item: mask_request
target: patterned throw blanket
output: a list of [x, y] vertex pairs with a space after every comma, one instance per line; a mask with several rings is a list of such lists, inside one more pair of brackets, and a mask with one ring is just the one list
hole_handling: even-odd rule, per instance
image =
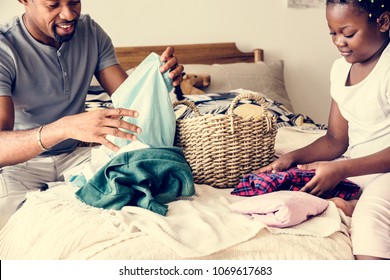
[[[241, 93], [239, 89], [235, 91], [220, 93], [212, 93], [196, 96], [187, 96], [187, 98], [194, 101], [201, 114], [227, 114], [229, 108], [234, 97]], [[282, 104], [258, 93], [259, 94], [264, 97], [268, 104], [268, 111], [273, 115], [277, 117], [277, 128], [283, 127], [302, 126], [304, 125], [311, 127], [314, 129], [326, 129], [326, 125], [316, 123], [309, 117], [303, 114], [297, 114], [290, 111]], [[101, 108], [109, 108], [113, 106], [108, 95], [104, 92], [102, 88], [97, 86], [91, 86], [88, 93], [86, 104], [86, 110], [88, 111]], [[188, 108], [180, 114], [179, 118], [186, 118], [194, 116], [191, 109]], [[179, 110], [183, 105], [179, 105], [174, 109]]]
[[[300, 126], [310, 126], [314, 129], [326, 129], [325, 125], [316, 123], [309, 117], [303, 114], [296, 114], [288, 110], [284, 105], [265, 96], [259, 93], [255, 93], [264, 97], [268, 104], [268, 110], [270, 114], [277, 117], [277, 128], [283, 127]], [[239, 89], [231, 92], [210, 94], [204, 94], [197, 100], [191, 96], [187, 96], [190, 100], [192, 99], [196, 100], [195, 103], [201, 114], [227, 114], [228, 110], [230, 107], [231, 103], [236, 96], [241, 93]], [[182, 112], [179, 118], [187, 118], [195, 116], [191, 109], [187, 108], [184, 112]], [[244, 103], [249, 103], [250, 101], [245, 100]]]

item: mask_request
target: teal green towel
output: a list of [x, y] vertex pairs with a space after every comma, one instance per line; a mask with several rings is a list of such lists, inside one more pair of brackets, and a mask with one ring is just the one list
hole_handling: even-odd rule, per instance
[[178, 197], [183, 196], [192, 196], [195, 192], [192, 174], [190, 167], [185, 159], [182, 150], [173, 146], [166, 148], [152, 148], [136, 150], [120, 154], [116, 156], [103, 167], [83, 186], [76, 192], [76, 196], [85, 203], [92, 206], [102, 208], [119, 210], [125, 206], [138, 206], [162, 215], [166, 215], [168, 208], [166, 204], [173, 201]]

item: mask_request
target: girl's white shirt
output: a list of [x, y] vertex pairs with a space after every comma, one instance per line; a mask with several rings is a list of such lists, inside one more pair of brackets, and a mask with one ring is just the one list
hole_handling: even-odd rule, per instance
[[338, 105], [341, 113], [348, 122], [349, 126], [348, 132], [349, 138], [349, 146], [350, 154], [352, 158], [360, 157], [372, 154], [390, 146], [390, 47], [390, 43], [383, 52], [379, 60], [374, 68], [371, 72], [364, 80], [357, 84], [352, 86], [346, 86], [347, 79], [351, 66], [344, 58], [337, 59], [333, 64], [330, 77], [331, 81], [331, 95]]

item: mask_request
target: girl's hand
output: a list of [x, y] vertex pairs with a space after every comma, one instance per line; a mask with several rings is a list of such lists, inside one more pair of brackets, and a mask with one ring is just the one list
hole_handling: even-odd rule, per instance
[[338, 183], [344, 179], [340, 170], [337, 165], [337, 162], [316, 162], [308, 164], [303, 164], [296, 166], [302, 170], [315, 170], [315, 175], [300, 191], [306, 192], [316, 196], [321, 196], [327, 192], [335, 188]]
[[270, 164], [261, 168], [257, 170], [252, 171], [252, 173], [261, 173], [270, 172], [274, 173], [278, 172], [283, 171], [291, 167], [293, 161], [292, 160], [288, 155], [283, 155]]
[[174, 55], [174, 48], [172, 47], [167, 47], [167, 49], [165, 50], [161, 56], [161, 61], [166, 63], [165, 64], [161, 66], [160, 71], [163, 73], [169, 70], [170, 70], [169, 77], [174, 80], [173, 81], [173, 86], [179, 86], [183, 79], [182, 76], [184, 69], [183, 65], [180, 65], [177, 58]]

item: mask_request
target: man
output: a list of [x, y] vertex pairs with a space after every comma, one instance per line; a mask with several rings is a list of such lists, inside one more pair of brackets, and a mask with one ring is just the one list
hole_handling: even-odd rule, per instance
[[[111, 135], [131, 140], [135, 139], [141, 128], [122, 120], [123, 116], [138, 117], [138, 112], [128, 109], [106, 109], [83, 113], [86, 95], [91, 78], [95, 76], [110, 96], [128, 76], [118, 63], [111, 40], [98, 24], [87, 15], [81, 15], [81, 1], [71, 0], [17, 0], [25, 6], [25, 13], [0, 27], [0, 228], [2, 228], [12, 214], [22, 205], [26, 192], [38, 189], [47, 182], [63, 180], [63, 173], [71, 168], [89, 160], [90, 156], [89, 149], [77, 148], [79, 141], [99, 143], [115, 151], [119, 149], [105, 137]], [[183, 65], [179, 65], [173, 49], [169, 47], [161, 56], [163, 63], [161, 72], [171, 70], [169, 74], [174, 86], [179, 85], [182, 80]], [[125, 129], [134, 133], [126, 133], [119, 129]]]

